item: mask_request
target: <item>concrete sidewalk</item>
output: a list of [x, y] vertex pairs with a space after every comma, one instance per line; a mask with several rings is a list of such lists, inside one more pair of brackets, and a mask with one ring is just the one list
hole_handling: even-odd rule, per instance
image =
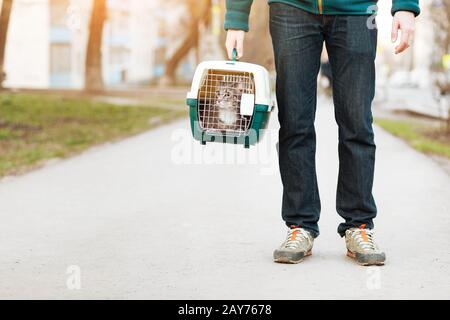
[[[321, 222], [321, 236], [317, 239], [312, 257], [297, 265], [272, 264], [272, 252], [285, 237], [285, 229], [280, 217], [281, 184], [276, 165], [276, 155], [269, 135], [260, 147], [247, 150], [240, 147], [211, 144], [205, 149], [184, 135], [188, 129], [188, 122], [184, 120], [120, 142], [93, 149], [79, 156], [17, 178], [6, 179], [0, 183], [0, 298], [59, 298], [242, 299], [381, 298], [450, 298], [450, 179], [439, 166], [401, 141], [377, 129], [378, 159], [376, 171], [375, 192], [380, 214], [376, 221], [377, 239], [388, 255], [387, 265], [381, 268], [366, 268], [358, 266], [345, 256], [345, 245], [335, 231], [340, 220], [334, 208], [337, 173], [337, 131], [330, 102], [320, 101], [317, 117], [318, 139], [318, 171], [323, 210]], [[215, 165], [194, 163], [210, 163], [228, 156], [250, 157], [245, 163]], [[69, 290], [67, 281], [80, 275], [81, 290]], [[264, 154], [263, 150], [268, 144], [272, 153]], [[271, 127], [276, 130], [276, 118], [274, 114]], [[253, 159], [260, 156], [259, 164], [252, 163]]]

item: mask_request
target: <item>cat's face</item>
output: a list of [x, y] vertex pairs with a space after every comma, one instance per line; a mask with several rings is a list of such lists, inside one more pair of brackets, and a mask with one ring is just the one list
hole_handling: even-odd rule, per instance
[[219, 82], [219, 87], [216, 92], [216, 102], [220, 108], [224, 108], [229, 109], [234, 108], [238, 108], [240, 99], [244, 90], [243, 84], [238, 82], [237, 83], [233, 83], [222, 81]]

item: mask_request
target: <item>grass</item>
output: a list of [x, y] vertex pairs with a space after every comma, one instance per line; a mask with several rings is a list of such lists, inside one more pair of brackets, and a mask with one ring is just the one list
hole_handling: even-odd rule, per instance
[[408, 142], [414, 148], [424, 153], [442, 156], [450, 159], [450, 137], [449, 133], [442, 129], [427, 125], [409, 121], [399, 120], [376, 119], [375, 123], [392, 134], [401, 138]]
[[80, 152], [94, 145], [130, 136], [149, 129], [155, 126], [186, 114], [182, 109], [174, 110], [172, 105], [174, 101], [170, 100], [171, 107], [164, 108], [164, 100], [157, 101], [151, 106], [121, 106], [81, 99], [66, 98], [58, 96], [0, 93], [0, 177], [7, 175], [20, 173], [36, 167], [50, 159], [57, 158], [65, 158]]

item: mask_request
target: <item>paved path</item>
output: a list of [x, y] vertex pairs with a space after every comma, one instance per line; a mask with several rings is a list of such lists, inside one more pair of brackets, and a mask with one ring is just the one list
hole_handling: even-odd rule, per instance
[[[279, 217], [281, 189], [273, 143], [269, 143], [272, 153], [264, 155], [264, 144], [249, 151], [239, 147], [214, 144], [205, 149], [183, 136], [187, 129], [187, 121], [180, 121], [121, 142], [96, 148], [69, 160], [60, 162], [18, 178], [0, 181], [0, 298], [195, 298], [220, 299], [341, 298], [450, 298], [450, 178], [431, 160], [381, 130], [377, 130], [378, 154], [375, 191], [380, 213], [376, 222], [378, 240], [388, 254], [388, 264], [381, 268], [365, 268], [356, 265], [345, 256], [344, 242], [337, 236], [336, 227], [340, 220], [334, 209], [335, 189], [337, 173], [336, 132], [331, 105], [322, 102], [318, 112], [318, 171], [323, 207], [320, 238], [316, 242], [313, 256], [300, 265], [282, 265], [271, 263], [272, 251], [284, 237], [285, 229]], [[68, 277], [78, 280], [78, 267], [81, 272], [81, 290], [69, 290], [66, 284]], [[201, 165], [194, 162], [214, 162], [228, 156], [227, 163], [220, 165]], [[237, 159], [248, 156], [246, 163], [231, 164], [233, 156]], [[276, 118], [272, 117], [272, 127], [276, 129]], [[183, 158], [182, 150], [192, 152]], [[252, 160], [261, 155], [258, 165]], [[193, 164], [179, 164], [190, 159]]]

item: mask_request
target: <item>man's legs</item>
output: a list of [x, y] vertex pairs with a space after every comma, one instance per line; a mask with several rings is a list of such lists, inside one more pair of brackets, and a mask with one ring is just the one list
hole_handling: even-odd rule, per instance
[[270, 7], [270, 27], [274, 49], [277, 74], [277, 95], [279, 110], [279, 119], [281, 127], [279, 134], [279, 160], [281, 176], [284, 188], [282, 208], [282, 216], [288, 226], [299, 226], [309, 231], [315, 238], [319, 233], [318, 222], [321, 208], [317, 183], [315, 162], [316, 140], [314, 124], [316, 107], [317, 85], [317, 77], [320, 66], [320, 58], [323, 45], [323, 36], [320, 16], [314, 15], [285, 4], [273, 3]]
[[346, 220], [338, 228], [339, 235], [344, 236], [347, 229], [365, 225], [369, 229], [373, 228], [373, 220], [376, 216], [377, 210], [372, 194], [376, 147], [374, 141], [371, 106], [375, 91], [375, 63], [377, 35], [377, 30], [368, 28], [367, 23], [368, 16], [336, 16], [326, 29], [325, 38], [333, 74], [333, 96], [335, 107], [335, 115], [339, 128], [339, 156], [340, 162], [336, 204], [338, 213]]

